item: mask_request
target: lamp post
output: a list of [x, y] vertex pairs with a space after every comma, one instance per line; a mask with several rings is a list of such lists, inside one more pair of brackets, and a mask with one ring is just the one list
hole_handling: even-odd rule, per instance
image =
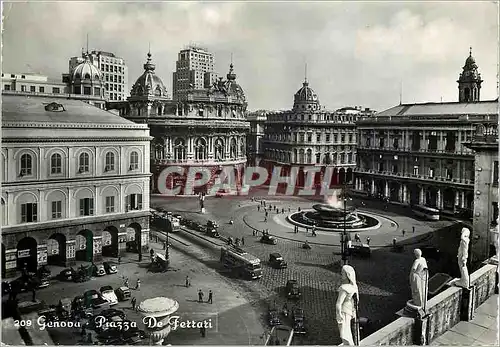
[[343, 196], [342, 194], [344, 212], [343, 221], [343, 231], [341, 235], [341, 246], [342, 260], [344, 265], [348, 265], [348, 259], [349, 249], [348, 245], [349, 237], [347, 233], [346, 227], [347, 205], [347, 201], [349, 200], [347, 197], [347, 189], [345, 180], [344, 179], [343, 188]]
[[165, 254], [165, 258], [168, 263], [169, 261], [169, 221], [168, 216], [166, 217], [164, 217], [165, 223], [166, 237]]

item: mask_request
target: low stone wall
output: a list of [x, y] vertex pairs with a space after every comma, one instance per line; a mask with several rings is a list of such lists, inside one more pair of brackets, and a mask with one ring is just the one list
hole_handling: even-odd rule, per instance
[[[464, 289], [457, 287], [450, 287], [427, 301], [427, 312], [429, 315], [426, 334], [426, 341], [431, 342], [451, 328], [459, 322], [463, 314], [462, 309], [462, 300]], [[360, 345], [411, 345], [418, 344], [418, 339], [420, 334], [417, 319], [406, 317], [401, 317], [360, 341]], [[497, 265], [486, 264], [482, 267], [470, 275], [471, 286], [475, 286], [476, 290], [474, 296], [475, 301], [474, 310], [491, 296], [495, 293]]]

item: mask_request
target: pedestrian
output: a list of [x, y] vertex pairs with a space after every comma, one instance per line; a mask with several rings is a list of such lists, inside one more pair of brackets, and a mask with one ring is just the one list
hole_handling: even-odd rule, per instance
[[200, 326], [200, 334], [202, 337], [206, 337], [206, 329], [203, 325], [201, 328]]
[[118, 256], [118, 263], [120, 266], [121, 262], [121, 256]]
[[81, 335], [80, 333], [82, 340], [86, 335], [87, 334], [86, 331], [85, 326], [82, 326], [81, 333]]
[[167, 244], [166, 240], [163, 244], [163, 251], [164, 249], [165, 251]]
[[129, 288], [129, 280], [130, 279], [126, 278], [124, 284], [125, 287]]
[[355, 236], [355, 241], [357, 242], [361, 242], [361, 241], [360, 237], [358, 233], [356, 233]]
[[412, 226], [412, 232], [415, 233], [415, 226]]
[[289, 206], [288, 208], [288, 212], [291, 212], [291, 208]]
[[301, 212], [301, 208], [299, 206], [298, 208], [298, 212]]
[[265, 216], [265, 217], [267, 221], [268, 214], [269, 214], [267, 210], [266, 209]]
[[366, 237], [368, 238], [366, 239], [368, 246], [370, 243], [370, 239], [371, 241], [370, 237]]
[[260, 206], [261, 205], [257, 206], [258, 210], [259, 213], [260, 211]]
[[286, 213], [285, 212], [285, 209], [283, 207], [282, 209], [282, 214]]
[[243, 236], [241, 239], [241, 243], [244, 247], [245, 244], [245, 241]]
[[208, 303], [212, 304], [213, 302], [213, 294], [212, 290], [209, 290], [207, 303]]
[[87, 343], [89, 344], [93, 344], [92, 335], [93, 334], [89, 333], [87, 335]]
[[131, 302], [132, 310], [136, 311], [135, 310], [136, 304], [136, 299], [134, 296], [131, 300]]
[[256, 230], [252, 229], [252, 236], [255, 236], [255, 231]]
[[402, 235], [404, 238], [405, 234], [405, 229], [402, 229]]
[[199, 289], [198, 294], [198, 302], [201, 303], [203, 302], [203, 297], [204, 295], [201, 289]]
[[[264, 222], [266, 222], [267, 224], [267, 219], [268, 221], [267, 217], [268, 216], [266, 216], [264, 220]], [[265, 213], [267, 214], [267, 212]]]
[[393, 246], [396, 246], [396, 242], [397, 242], [396, 238], [393, 238]]
[[185, 282], [185, 286], [188, 287], [190, 287], [190, 281], [189, 276], [186, 276]]
[[141, 284], [140, 279], [137, 279], [136, 286], [135, 290], [136, 288], [136, 290], [140, 290], [140, 286]]

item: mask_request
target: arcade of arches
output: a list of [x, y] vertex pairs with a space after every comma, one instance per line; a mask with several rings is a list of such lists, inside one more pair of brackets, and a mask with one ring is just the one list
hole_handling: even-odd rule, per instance
[[129, 250], [136, 252], [141, 248], [143, 253], [147, 252], [149, 239], [149, 218], [146, 216], [126, 219], [110, 223], [100, 222], [102, 223], [85, 224], [86, 228], [77, 226], [62, 228], [55, 228], [33, 231], [26, 233], [15, 233], [2, 236], [2, 277], [14, 277], [17, 271], [24, 268], [28, 271], [35, 271], [43, 265], [73, 266], [76, 261], [97, 262], [101, 260], [103, 256], [116, 257]]
[[436, 208], [440, 210], [453, 211], [458, 208], [471, 210], [473, 207], [473, 190], [461, 189], [463, 190], [447, 187], [441, 187], [437, 185], [418, 184], [410, 182], [405, 184], [400, 182], [391, 180], [356, 177], [355, 182], [355, 189], [359, 191], [363, 191], [372, 196], [389, 198], [390, 201], [413, 205], [422, 205]]

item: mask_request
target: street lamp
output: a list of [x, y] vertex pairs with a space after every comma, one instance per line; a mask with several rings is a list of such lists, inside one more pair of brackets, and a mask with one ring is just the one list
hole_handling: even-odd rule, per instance
[[343, 222], [343, 232], [341, 235], [341, 251], [343, 264], [346, 265], [348, 264], [348, 258], [349, 250], [348, 245], [349, 237], [347, 233], [346, 227], [347, 205], [347, 201], [352, 199], [349, 198], [348, 200], [347, 195], [346, 183], [344, 180], [343, 187], [343, 195], [342, 195], [344, 211]]
[[166, 232], [166, 236], [165, 253], [165, 258], [168, 263], [169, 261], [169, 223], [168, 225], [169, 221], [168, 216], [166, 217], [164, 217], [166, 228], [165, 227]]

